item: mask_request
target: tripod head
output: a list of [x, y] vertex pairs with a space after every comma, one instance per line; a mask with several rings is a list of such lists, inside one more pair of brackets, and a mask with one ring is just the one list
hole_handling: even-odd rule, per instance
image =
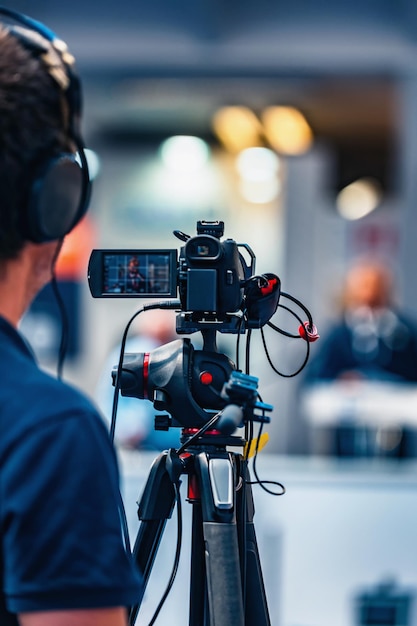
[[[118, 383], [122, 396], [153, 400], [155, 409], [169, 412], [171, 418], [157, 421], [156, 426], [162, 429], [172, 426], [179, 426], [185, 428], [201, 428], [219, 411], [223, 411], [224, 419], [220, 416], [216, 426], [225, 434], [231, 434], [249, 415], [254, 419], [253, 408], [261, 408], [261, 403], [257, 403], [257, 378], [243, 374], [237, 371], [234, 363], [225, 355], [213, 350], [195, 350], [189, 338], [172, 341], [148, 353], [125, 354]], [[117, 382], [118, 367], [112, 371], [113, 385]], [[240, 420], [235, 410], [225, 409], [229, 406], [238, 407], [241, 414]], [[212, 334], [217, 332], [213, 330], [205, 336], [210, 335], [212, 345], [214, 345]], [[234, 427], [231, 431], [231, 419], [233, 414]]]

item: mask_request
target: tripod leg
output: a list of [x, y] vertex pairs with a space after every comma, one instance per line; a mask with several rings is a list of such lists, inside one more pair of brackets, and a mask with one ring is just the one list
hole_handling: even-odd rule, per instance
[[200, 491], [206, 568], [207, 588], [207, 601], [210, 620], [210, 626], [244, 626], [244, 618], [241, 577], [235, 506], [235, 465], [232, 460], [232, 455], [225, 451], [203, 452], [196, 455], [194, 460], [195, 470]]
[[[141, 522], [134, 546], [133, 553], [134, 559], [143, 577], [144, 585], [144, 592], [150, 575], [167, 520], [171, 517], [175, 500], [175, 493], [173, 485], [166, 468], [166, 464], [168, 453], [165, 451], [159, 455], [152, 465], [145, 487], [138, 505], [138, 516]], [[129, 624], [133, 625], [137, 618], [142, 598], [140, 601], [130, 609]]]
[[189, 626], [197, 625], [202, 626], [206, 625], [207, 598], [206, 581], [205, 558], [203, 526], [201, 506], [201, 502], [197, 501], [192, 501], [192, 532], [191, 555], [190, 588], [189, 615]]
[[245, 626], [271, 626], [262, 572], [253, 519], [254, 515], [254, 506], [252, 490], [249, 480], [249, 475], [246, 464], [242, 460], [244, 482], [238, 493], [238, 501], [237, 512], [241, 557], [243, 568], [242, 576], [244, 583]]

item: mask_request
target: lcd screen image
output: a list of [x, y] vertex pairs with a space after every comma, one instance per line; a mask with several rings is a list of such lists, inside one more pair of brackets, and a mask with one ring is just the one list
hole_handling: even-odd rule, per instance
[[170, 273], [170, 259], [169, 255], [148, 253], [150, 254], [109, 254], [103, 255], [103, 294], [139, 294], [143, 295], [152, 294], [169, 295], [171, 290]]

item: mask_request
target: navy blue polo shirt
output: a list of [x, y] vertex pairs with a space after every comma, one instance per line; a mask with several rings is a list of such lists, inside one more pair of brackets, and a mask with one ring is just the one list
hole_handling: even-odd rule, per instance
[[119, 495], [119, 477], [116, 457], [104, 423], [89, 400], [73, 388], [40, 370], [30, 350], [18, 332], [0, 317], [0, 525], [1, 537], [0, 560], [0, 626], [16, 624], [15, 614], [20, 612], [78, 608], [99, 608], [111, 606], [129, 606], [139, 601], [141, 593], [141, 579], [130, 556], [124, 550], [118, 509]]

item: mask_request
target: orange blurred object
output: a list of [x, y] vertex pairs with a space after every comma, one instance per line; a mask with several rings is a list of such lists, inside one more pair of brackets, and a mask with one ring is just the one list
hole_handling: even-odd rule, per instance
[[95, 242], [95, 229], [93, 223], [88, 217], [84, 217], [82, 221], [66, 236], [60, 253], [56, 267], [56, 275], [59, 280], [78, 280], [81, 278], [86, 278], [87, 274], [88, 261]]

